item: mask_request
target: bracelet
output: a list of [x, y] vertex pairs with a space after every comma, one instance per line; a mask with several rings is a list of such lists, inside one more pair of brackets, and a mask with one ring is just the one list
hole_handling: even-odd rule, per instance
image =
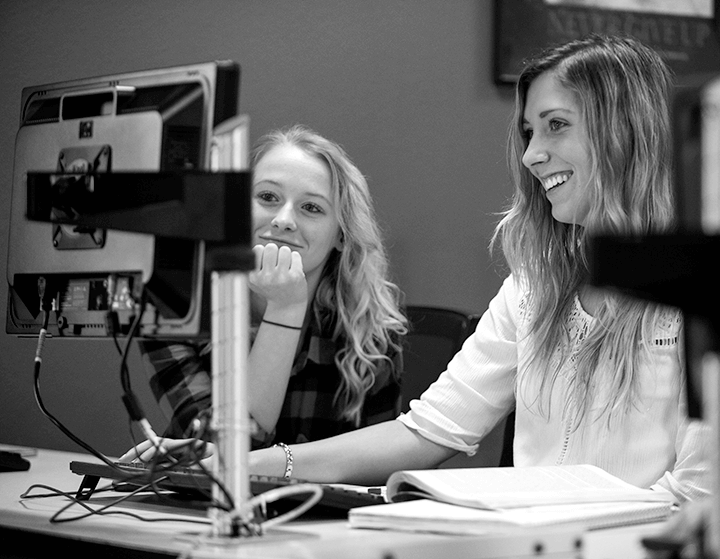
[[276, 326], [288, 329], [295, 330], [302, 330], [302, 326], [293, 326], [280, 323], [267, 320], [263, 318], [261, 321], [262, 322]]
[[285, 451], [286, 464], [285, 471], [282, 477], [286, 479], [290, 478], [293, 470], [293, 455], [292, 451], [288, 445], [281, 442], [272, 446], [276, 447], [280, 447]]

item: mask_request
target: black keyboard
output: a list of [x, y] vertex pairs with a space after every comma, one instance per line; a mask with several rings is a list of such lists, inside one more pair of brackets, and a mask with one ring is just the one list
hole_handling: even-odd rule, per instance
[[[82, 498], [81, 492], [85, 489], [85, 498], [89, 497], [88, 489], [92, 492], [100, 478], [112, 480], [116, 482], [140, 486], [151, 482], [154, 477], [159, 488], [180, 493], [191, 493], [201, 498], [207, 498], [211, 491], [212, 483], [208, 476], [197, 468], [179, 467], [168, 468], [164, 466], [153, 470], [143, 463], [115, 463], [113, 467], [104, 463], [77, 461], [70, 461], [70, 470], [76, 474], [85, 476], [77, 497]], [[340, 484], [318, 484], [324, 490], [318, 505], [346, 511], [355, 507], [386, 502], [380, 487], [351, 486]], [[288, 479], [282, 477], [250, 475], [250, 493], [257, 495], [273, 488], [297, 484], [306, 482], [292, 478]], [[303, 499], [307, 496], [300, 496], [296, 498]]]

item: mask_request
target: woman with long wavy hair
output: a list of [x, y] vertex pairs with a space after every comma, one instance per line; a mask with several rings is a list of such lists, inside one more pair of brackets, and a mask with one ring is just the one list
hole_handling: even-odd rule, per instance
[[[396, 417], [400, 410], [401, 343], [408, 324], [400, 306], [400, 291], [389, 278], [388, 260], [366, 179], [340, 145], [303, 126], [298, 125], [268, 133], [258, 141], [252, 155], [253, 179], [252, 193], [253, 239], [257, 267], [249, 276], [251, 295], [251, 347], [248, 363], [248, 393], [254, 448], [316, 440]], [[179, 438], [190, 435], [211, 440], [207, 429], [211, 403], [210, 346], [149, 341], [140, 343], [154, 394], [172, 417], [165, 437]]]

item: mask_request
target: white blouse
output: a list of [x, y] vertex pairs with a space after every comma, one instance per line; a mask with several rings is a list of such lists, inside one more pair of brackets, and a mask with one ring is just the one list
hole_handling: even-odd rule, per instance
[[[472, 455], [477, 451], [479, 441], [515, 407], [514, 465], [519, 466], [591, 463], [636, 486], [669, 490], [679, 502], [697, 499], [709, 494], [711, 488], [709, 430], [702, 422], [687, 417], [681, 320], [678, 313], [668, 312], [655, 328], [651, 355], [643, 359], [637, 378], [637, 399], [631, 409], [600, 417], [604, 400], [601, 387], [593, 406], [579, 425], [572, 424], [573, 403], [566, 380], [575, 372], [571, 358], [550, 390], [550, 403], [538, 396], [541, 375], [531, 370], [518, 381], [517, 368], [529, 359], [529, 345], [523, 334], [528, 324], [524, 298], [516, 280], [509, 276], [482, 317], [476, 330], [440, 376], [419, 399], [410, 403], [410, 411], [397, 419], [431, 441]], [[582, 342], [594, 319], [584, 311], [577, 297], [568, 324], [574, 349]]]

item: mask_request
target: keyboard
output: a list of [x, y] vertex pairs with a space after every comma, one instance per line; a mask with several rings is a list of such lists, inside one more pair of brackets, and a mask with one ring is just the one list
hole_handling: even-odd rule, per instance
[[[100, 478], [111, 480], [115, 482], [140, 486], [149, 483], [153, 477], [157, 480], [157, 488], [187, 494], [192, 494], [198, 498], [207, 500], [211, 492], [212, 482], [200, 469], [184, 467], [151, 471], [145, 463], [115, 463], [113, 467], [104, 463], [77, 461], [70, 461], [70, 470], [76, 474], [85, 476], [78, 493], [78, 498], [89, 497]], [[317, 484], [323, 489], [322, 497], [316, 506], [322, 506], [345, 512], [351, 508], [373, 504], [386, 503], [383, 488], [340, 484]], [[251, 492], [254, 496], [274, 488], [304, 483], [304, 481], [292, 478], [288, 479], [274, 476], [251, 475], [249, 479]], [[289, 500], [304, 500], [307, 496], [287, 496]]]

